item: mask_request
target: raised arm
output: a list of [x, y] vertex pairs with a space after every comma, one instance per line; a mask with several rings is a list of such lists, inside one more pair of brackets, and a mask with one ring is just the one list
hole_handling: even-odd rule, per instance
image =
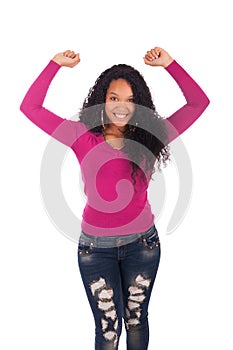
[[205, 110], [209, 103], [209, 99], [200, 87], [180, 65], [164, 50], [160, 48], [155, 48], [149, 51], [148, 51], [144, 58], [145, 63], [152, 66], [161, 66], [165, 68], [169, 74], [173, 77], [183, 93], [186, 100], [186, 104], [179, 109], [169, 117], [165, 121], [167, 128], [170, 143], [172, 141], [181, 134], [194, 123], [197, 119]]
[[77, 137], [77, 128], [81, 128], [84, 126], [79, 123], [62, 118], [42, 106], [51, 82], [61, 67], [61, 66], [72, 67], [76, 66], [80, 61], [79, 55], [71, 51], [67, 50], [67, 51], [55, 55], [31, 86], [25, 96], [20, 106], [20, 110], [35, 124], [44, 131], [68, 146], [72, 146]]

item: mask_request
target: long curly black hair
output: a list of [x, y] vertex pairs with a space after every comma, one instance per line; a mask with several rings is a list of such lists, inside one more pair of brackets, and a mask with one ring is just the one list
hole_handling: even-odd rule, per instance
[[79, 114], [80, 121], [87, 125], [88, 129], [97, 135], [103, 134], [103, 127], [101, 121], [101, 113], [104, 113], [104, 122], [108, 123], [104, 106], [106, 98], [106, 94], [109, 86], [112, 81], [122, 78], [128, 82], [132, 89], [135, 106], [135, 110], [133, 116], [127, 124], [123, 133], [124, 141], [124, 146], [121, 151], [128, 154], [132, 168], [131, 177], [135, 186], [136, 180], [135, 176], [139, 173], [146, 183], [150, 179], [155, 171], [155, 164], [159, 171], [162, 163], [164, 166], [169, 158], [168, 138], [164, 120], [158, 113], [154, 105], [150, 91], [142, 75], [134, 68], [125, 64], [118, 64], [104, 71], [97, 79], [94, 85], [89, 91], [89, 93], [83, 104]]

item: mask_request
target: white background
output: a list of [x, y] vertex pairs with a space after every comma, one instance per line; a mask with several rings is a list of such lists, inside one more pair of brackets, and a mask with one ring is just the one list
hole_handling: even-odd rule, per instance
[[[152, 91], [158, 111], [164, 116], [168, 116], [183, 104], [183, 96], [171, 77], [161, 68], [152, 68], [144, 65], [142, 58], [146, 51], [155, 46], [162, 46], [187, 70], [206, 92], [211, 102], [203, 116], [181, 137], [191, 158], [194, 181], [192, 200], [188, 212], [178, 229], [172, 235], [166, 235], [166, 227], [171, 215], [177, 193], [176, 169], [173, 165], [163, 171], [167, 184], [167, 196], [164, 210], [157, 224], [161, 240], [162, 256], [149, 310], [151, 336], [149, 349], [169, 350], [174, 349], [185, 350], [232, 349], [233, 286], [232, 281], [232, 172], [231, 168], [232, 150], [232, 49], [230, 5], [230, 1], [142, 1], [139, 5], [134, 1], [30, 1], [9, 2], [1, 6], [1, 193], [1, 230], [0, 255], [1, 281], [0, 311], [1, 328], [0, 348], [6, 350], [19, 349], [88, 349], [94, 349], [94, 324], [79, 274], [76, 253], [77, 245], [60, 233], [47, 216], [42, 203], [40, 191], [40, 164], [49, 137], [29, 121], [19, 110], [20, 103], [30, 85], [55, 53], [69, 49], [80, 52], [82, 62], [74, 69], [63, 68], [54, 79], [47, 96], [46, 106], [61, 116], [68, 118], [76, 113], [98, 75], [105, 69], [116, 63], [129, 63], [142, 72]], [[64, 164], [63, 183], [67, 198], [74, 210], [82, 201], [79, 193], [77, 176], [80, 170], [71, 151]], [[125, 349], [125, 334], [123, 330], [119, 350]]]

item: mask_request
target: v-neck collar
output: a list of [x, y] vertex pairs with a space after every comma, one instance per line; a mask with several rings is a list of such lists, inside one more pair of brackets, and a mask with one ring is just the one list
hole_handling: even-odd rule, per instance
[[107, 140], [105, 138], [103, 133], [101, 133], [101, 136], [103, 141], [109, 149], [111, 149], [115, 151], [123, 151], [121, 150], [125, 147], [123, 144], [123, 146], [119, 148], [111, 146], [111, 144], [107, 142]]

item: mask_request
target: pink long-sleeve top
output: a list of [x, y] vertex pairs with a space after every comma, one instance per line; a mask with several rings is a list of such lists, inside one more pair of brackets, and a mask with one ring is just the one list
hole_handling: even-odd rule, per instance
[[[50, 135], [71, 148], [74, 152], [79, 162], [84, 183], [84, 191], [87, 197], [87, 202], [82, 217], [81, 230], [88, 234], [98, 236], [110, 236], [125, 235], [144, 232], [154, 224], [154, 218], [147, 194], [149, 179], [146, 185], [142, 180], [138, 178], [134, 192], [131, 174], [132, 168], [128, 156], [120, 149], [115, 149], [105, 141], [103, 135], [97, 136], [88, 130], [87, 126], [80, 121], [74, 121], [62, 118], [42, 106], [51, 82], [62, 66], [51, 60], [31, 86], [21, 103], [20, 110], [35, 124]], [[187, 103], [166, 119], [169, 138], [170, 142], [187, 129], [203, 112], [209, 104], [209, 99], [199, 86], [177, 62], [174, 61], [164, 69], [173, 77], [183, 93]]]

